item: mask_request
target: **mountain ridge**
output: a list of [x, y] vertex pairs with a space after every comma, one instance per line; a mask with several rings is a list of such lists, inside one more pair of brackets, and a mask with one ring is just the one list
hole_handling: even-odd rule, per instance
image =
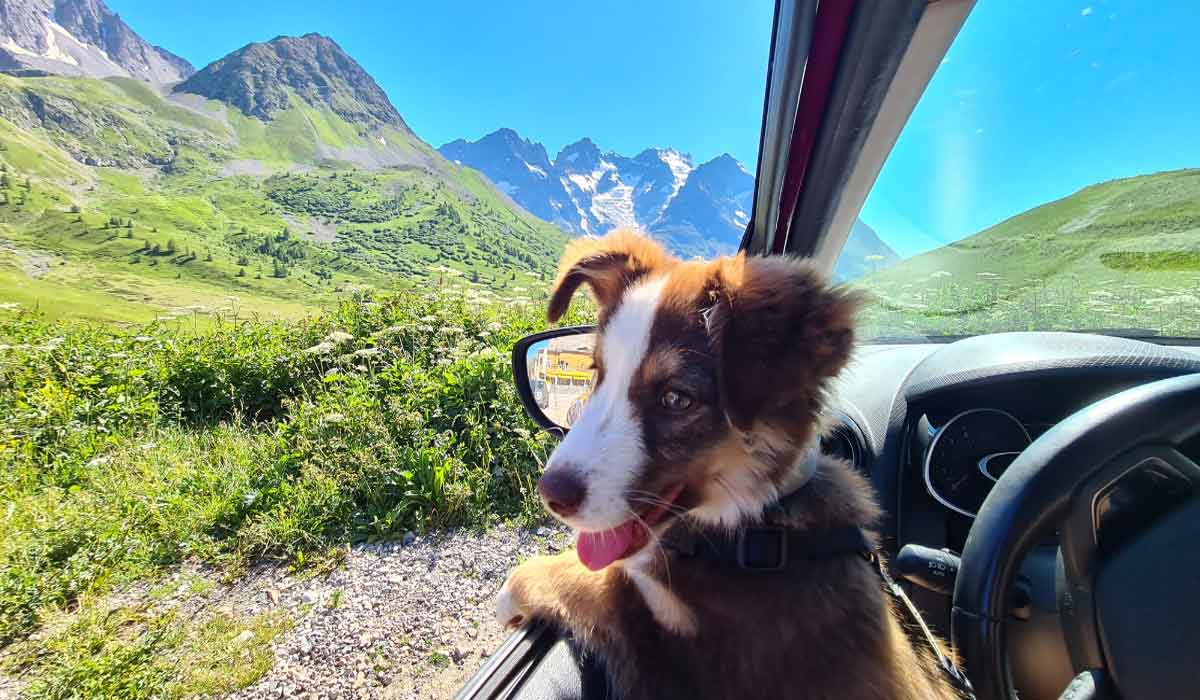
[[[632, 158], [602, 149], [586, 136], [562, 147], [551, 161], [543, 144], [527, 139], [511, 128], [500, 128], [474, 141], [459, 139], [443, 144], [438, 150], [445, 157], [480, 171], [516, 202], [531, 213], [574, 234], [598, 234], [622, 225], [643, 229], [681, 255], [705, 257], [731, 253], [737, 249], [750, 217], [754, 187], [754, 177], [730, 154], [724, 153], [697, 165], [690, 155], [673, 148], [655, 147], [644, 149]], [[890, 265], [901, 258], [868, 226], [857, 220], [846, 246], [846, 254], [840, 257], [833, 273], [838, 282], [853, 279]]]
[[195, 72], [190, 63], [170, 51], [149, 43], [131, 28], [101, 0], [0, 0], [0, 71], [35, 74], [46, 73], [100, 78], [111, 77], [132, 77], [157, 85], [167, 85], [183, 80]]
[[[672, 148], [646, 148], [633, 157], [602, 149], [587, 136], [561, 147], [552, 160], [543, 144], [527, 139], [511, 128], [500, 128], [474, 141], [455, 139], [437, 149], [446, 158], [483, 172], [506, 195], [535, 215], [575, 234], [599, 234], [615, 227], [636, 226], [660, 237], [682, 255], [708, 256], [735, 251], [745, 225], [753, 187], [753, 178], [729, 153], [697, 166], [690, 156]], [[693, 199], [693, 206], [685, 211], [670, 205], [680, 196]], [[706, 182], [694, 181], [690, 190], [686, 183], [697, 170]], [[726, 172], [718, 178], [705, 175], [724, 167]]]
[[292, 93], [311, 105], [325, 105], [348, 122], [367, 127], [390, 126], [410, 131], [397, 109], [369, 73], [331, 38], [314, 32], [297, 37], [280, 35], [268, 41], [248, 44], [211, 63], [174, 87], [174, 91], [196, 94], [237, 107], [245, 115], [268, 122], [290, 106]]

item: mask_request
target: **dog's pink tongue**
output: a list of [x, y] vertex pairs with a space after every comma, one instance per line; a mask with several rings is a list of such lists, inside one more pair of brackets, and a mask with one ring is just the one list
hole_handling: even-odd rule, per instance
[[577, 552], [582, 563], [591, 570], [596, 571], [602, 569], [633, 550], [639, 535], [639, 524], [633, 519], [609, 530], [596, 532], [579, 532], [577, 539]]

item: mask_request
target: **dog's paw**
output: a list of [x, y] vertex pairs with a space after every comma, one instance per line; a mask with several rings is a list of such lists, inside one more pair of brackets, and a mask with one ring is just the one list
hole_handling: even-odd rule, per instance
[[496, 620], [503, 628], [516, 628], [525, 622], [526, 614], [513, 586], [513, 576], [511, 573], [498, 593], [496, 601]]

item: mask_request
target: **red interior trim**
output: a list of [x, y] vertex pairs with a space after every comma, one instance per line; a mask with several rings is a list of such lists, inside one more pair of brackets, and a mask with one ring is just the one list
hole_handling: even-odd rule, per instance
[[786, 248], [786, 240], [811, 158], [817, 134], [825, 113], [837, 72], [838, 62], [857, 0], [819, 0], [811, 44], [801, 88], [797, 112], [788, 152], [788, 165], [781, 191], [780, 210], [772, 247], [775, 254], [782, 254]]

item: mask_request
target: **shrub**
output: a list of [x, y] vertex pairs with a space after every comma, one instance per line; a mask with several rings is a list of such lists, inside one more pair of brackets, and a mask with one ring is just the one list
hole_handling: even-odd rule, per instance
[[0, 318], [0, 496], [8, 506], [0, 510], [0, 647], [35, 630], [43, 611], [191, 558], [212, 564], [239, 563], [255, 556], [308, 561], [345, 543], [394, 537], [410, 529], [451, 526], [484, 527], [500, 519], [541, 517], [533, 486], [549, 441], [523, 414], [510, 379], [508, 352], [515, 339], [541, 325], [539, 307], [482, 303], [474, 292], [407, 292], [385, 297], [353, 296], [325, 315], [298, 321], [215, 321], [204, 330], [184, 332], [159, 323], [132, 329], [57, 323], [26, 313]]

